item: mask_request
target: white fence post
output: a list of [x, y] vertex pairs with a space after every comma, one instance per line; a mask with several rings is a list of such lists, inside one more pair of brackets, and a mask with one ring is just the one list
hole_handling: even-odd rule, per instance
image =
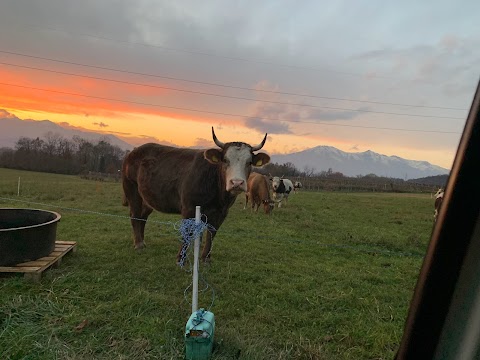
[[[202, 234], [199, 234], [194, 241], [194, 256], [193, 273], [192, 296], [192, 314], [198, 310], [198, 280], [199, 266], [199, 262], [200, 242]], [[195, 221], [196, 225], [200, 224], [201, 218], [201, 211], [200, 206], [196, 206]]]

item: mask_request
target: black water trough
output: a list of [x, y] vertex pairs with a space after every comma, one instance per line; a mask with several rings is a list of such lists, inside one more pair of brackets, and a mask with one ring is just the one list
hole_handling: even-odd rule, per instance
[[34, 260], [48, 255], [55, 249], [56, 232], [57, 224], [61, 217], [58, 213], [50, 211], [34, 209], [0, 208], [0, 266], [11, 266], [23, 262]]

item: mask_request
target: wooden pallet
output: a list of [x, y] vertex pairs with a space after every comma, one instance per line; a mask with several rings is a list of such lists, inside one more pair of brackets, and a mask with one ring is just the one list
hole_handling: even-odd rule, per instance
[[23, 273], [26, 279], [36, 282], [40, 281], [43, 272], [51, 267], [58, 267], [61, 263], [63, 256], [71, 251], [76, 252], [76, 242], [72, 241], [55, 241], [55, 250], [48, 255], [48, 256], [40, 258], [36, 260], [17, 264], [15, 266], [5, 267], [0, 267], [0, 273]]

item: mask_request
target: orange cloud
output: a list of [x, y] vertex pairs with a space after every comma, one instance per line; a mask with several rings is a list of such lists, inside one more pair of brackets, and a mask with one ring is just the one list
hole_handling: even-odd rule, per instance
[[[31, 70], [21, 71], [0, 66], [0, 77], [2, 83], [8, 83], [19, 86], [12, 86], [0, 84], [0, 107], [24, 111], [71, 115], [100, 116], [111, 119], [127, 116], [122, 114], [139, 114], [159, 116], [172, 119], [211, 123], [213, 118], [216, 122], [224, 119], [214, 114], [210, 115], [201, 113], [159, 106], [166, 95], [171, 96], [171, 92], [167, 90], [142, 86], [133, 84], [120, 84], [101, 81], [83, 77], [55, 76], [50, 76], [46, 73], [38, 74]], [[182, 97], [181, 103], [189, 104], [192, 95], [179, 93], [177, 98]], [[229, 122], [240, 124], [239, 118], [229, 118]], [[79, 96], [74, 94], [83, 94], [89, 96]], [[123, 100], [125, 101], [117, 101], [113, 99]], [[168, 100], [164, 100], [166, 106]]]

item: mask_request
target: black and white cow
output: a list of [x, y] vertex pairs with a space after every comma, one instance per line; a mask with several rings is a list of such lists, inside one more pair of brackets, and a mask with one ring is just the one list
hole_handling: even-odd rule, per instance
[[441, 189], [438, 189], [434, 196], [435, 197], [435, 201], [434, 206], [435, 207], [434, 218], [435, 222], [436, 222], [440, 208], [441, 205], [443, 200], [444, 193], [444, 189], [440, 188]]
[[294, 188], [293, 184], [291, 180], [276, 176], [275, 177], [269, 176], [272, 183], [273, 197], [274, 201], [278, 204], [279, 209], [280, 208], [283, 200], [287, 205], [289, 194]]

